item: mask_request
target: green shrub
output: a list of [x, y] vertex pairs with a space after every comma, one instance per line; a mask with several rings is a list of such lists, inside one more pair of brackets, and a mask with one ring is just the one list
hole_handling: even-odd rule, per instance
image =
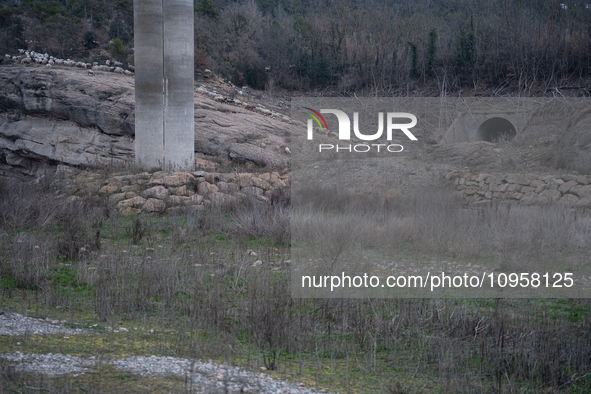
[[125, 49], [125, 48], [124, 44], [122, 40], [118, 38], [114, 38], [110, 43], [110, 48], [109, 48], [111, 56], [119, 60], [124, 60], [128, 57], [128, 53]]

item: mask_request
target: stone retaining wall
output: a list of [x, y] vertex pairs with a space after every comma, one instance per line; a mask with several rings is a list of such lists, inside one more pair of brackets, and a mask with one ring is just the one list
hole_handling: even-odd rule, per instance
[[496, 175], [484, 173], [474, 173], [466, 171], [454, 171], [446, 175], [446, 178], [454, 183], [458, 197], [471, 204], [483, 204], [501, 200], [527, 204], [540, 204], [554, 202], [572, 207], [591, 208], [591, 177], [577, 174], [561, 175], [515, 174], [506, 174]]
[[262, 203], [269, 202], [274, 192], [290, 186], [290, 174], [281, 175], [277, 172], [259, 174], [245, 173], [220, 173], [200, 171], [192, 172], [176, 172], [172, 173], [161, 171], [151, 173], [125, 174], [108, 177], [95, 172], [78, 171], [68, 168], [59, 175], [61, 186], [71, 199], [76, 199], [89, 193], [98, 193], [107, 196], [110, 203], [114, 204], [121, 213], [127, 216], [136, 215], [142, 212], [151, 213], [173, 212], [184, 207], [199, 210], [207, 206], [229, 202], [248, 197], [255, 198]]

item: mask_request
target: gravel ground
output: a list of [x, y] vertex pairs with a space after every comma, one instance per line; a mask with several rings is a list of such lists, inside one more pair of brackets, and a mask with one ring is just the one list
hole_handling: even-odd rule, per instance
[[249, 371], [243, 368], [214, 363], [210, 360], [209, 362], [196, 361], [192, 362], [186, 359], [170, 357], [145, 357], [139, 356], [121, 359], [113, 362], [115, 366], [138, 375], [149, 376], [158, 374], [182, 376], [190, 376], [194, 385], [193, 389], [198, 393], [237, 393], [241, 392], [254, 393], [299, 393], [303, 394], [310, 393], [319, 393], [316, 389], [303, 387], [299, 385], [275, 379], [268, 375]]
[[[214, 363], [210, 360], [206, 362], [173, 357], [137, 356], [120, 359], [99, 359], [94, 356], [85, 357], [56, 354], [26, 354], [18, 352], [0, 354], [16, 371], [41, 373], [50, 376], [69, 374], [74, 375], [93, 372], [101, 365], [110, 365], [133, 374], [148, 377], [154, 376], [171, 375], [189, 378], [193, 385], [192, 392], [201, 393], [260, 393], [305, 394], [325, 392], [277, 379], [265, 374], [253, 372], [243, 368]], [[38, 335], [70, 335], [96, 333], [92, 331], [65, 327], [61, 321], [31, 318], [15, 313], [5, 313], [0, 316], [0, 335], [22, 335], [26, 333]]]
[[150, 377], [161, 375], [171, 375], [189, 378], [193, 385], [192, 392], [199, 393], [225, 393], [302, 394], [325, 392], [277, 379], [265, 374], [252, 372], [245, 369], [212, 362], [193, 361], [181, 358], [152, 356], [148, 357], [138, 356], [114, 360], [100, 360], [94, 357], [84, 357], [56, 354], [26, 354], [19, 352], [5, 354], [0, 354], [0, 356], [9, 362], [17, 372], [34, 372], [52, 376], [68, 374], [76, 375], [94, 371], [101, 365], [112, 365], [127, 372], [141, 376]]
[[7, 313], [0, 311], [0, 335], [11, 335], [9, 336], [30, 334], [39, 335], [48, 335], [61, 334], [65, 335], [88, 334], [94, 333], [94, 332], [76, 328], [70, 328], [63, 325], [67, 321], [61, 321], [55, 320], [34, 318], [15, 313]]
[[88, 368], [84, 365], [84, 360], [80, 357], [49, 353], [47, 354], [24, 354], [19, 352], [8, 354], [1, 354], [0, 356], [11, 363], [14, 366], [16, 371], [41, 373], [49, 376], [53, 376], [63, 374], [72, 374], [76, 375], [82, 373], [87, 372]]

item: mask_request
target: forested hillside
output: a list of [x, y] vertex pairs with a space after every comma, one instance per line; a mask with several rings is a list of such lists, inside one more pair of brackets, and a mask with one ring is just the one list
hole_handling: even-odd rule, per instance
[[[239, 85], [247, 84], [258, 89], [282, 88], [304, 90], [329, 90], [342, 93], [363, 91], [378, 94], [402, 94], [421, 86], [443, 93], [465, 89], [532, 89], [577, 84], [591, 76], [591, 0], [462, 0], [245, 0], [195, 0], [195, 69], [209, 69]], [[63, 0], [59, 1], [1, 0], [0, 5], [0, 52], [13, 54], [20, 48], [27, 48], [65, 58], [81, 59], [108, 55], [133, 62], [133, 0]]]

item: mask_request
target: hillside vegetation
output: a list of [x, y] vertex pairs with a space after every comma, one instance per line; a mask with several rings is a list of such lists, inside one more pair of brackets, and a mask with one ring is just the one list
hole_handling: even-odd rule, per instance
[[[492, 2], [482, 0], [422, 1], [401, 0], [394, 3], [383, 0], [362, 1], [350, 0], [326, 1], [294, 0], [195, 0], [195, 64], [197, 69], [209, 69], [236, 84], [271, 90], [276, 87], [303, 90], [329, 90], [346, 94], [354, 91], [378, 94], [407, 94], [419, 89], [430, 94], [444, 94], [470, 88], [499, 94], [506, 88], [526, 94], [533, 89], [547, 91], [556, 87], [578, 85], [591, 74], [591, 7], [582, 0], [508, 0]], [[0, 52], [13, 54], [21, 47], [73, 59], [110, 55], [121, 60], [133, 60], [133, 0], [73, 0], [55, 1], [1, 0], [0, 6]]]

